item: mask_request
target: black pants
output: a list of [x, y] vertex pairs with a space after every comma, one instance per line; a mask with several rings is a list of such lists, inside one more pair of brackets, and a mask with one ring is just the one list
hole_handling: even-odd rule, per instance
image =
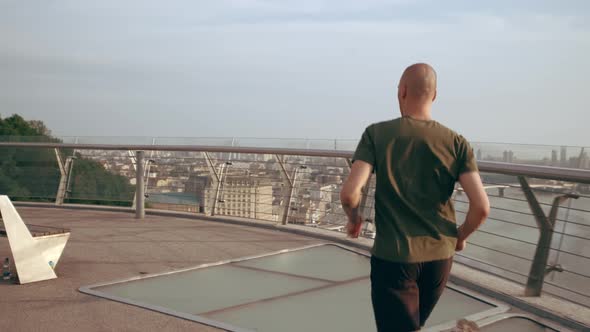
[[371, 293], [376, 324], [379, 332], [402, 331], [415, 331], [420, 329], [425, 323], [441, 295], [446, 285], [452, 264], [452, 258], [443, 260], [420, 263], [396, 263], [382, 260], [373, 256], [371, 260]]

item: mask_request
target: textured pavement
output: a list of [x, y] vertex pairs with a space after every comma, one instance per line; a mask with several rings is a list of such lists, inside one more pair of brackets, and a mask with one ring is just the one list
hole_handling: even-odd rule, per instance
[[[71, 229], [72, 235], [56, 268], [58, 279], [23, 285], [15, 285], [0, 281], [0, 331], [217, 331], [217, 329], [175, 317], [85, 294], [79, 292], [78, 287], [137, 276], [141, 273], [155, 273], [195, 266], [200, 264], [264, 253], [289, 248], [296, 248], [322, 241], [288, 233], [229, 224], [160, 216], [147, 216], [145, 220], [138, 221], [129, 213], [84, 210], [50, 209], [27, 207], [16, 207], [26, 223], [66, 228]], [[0, 240], [0, 259], [10, 254], [7, 238], [3, 236]]]

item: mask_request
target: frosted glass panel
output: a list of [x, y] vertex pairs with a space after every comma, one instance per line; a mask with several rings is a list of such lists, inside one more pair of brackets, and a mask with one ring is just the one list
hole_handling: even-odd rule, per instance
[[[244, 329], [264, 331], [376, 331], [371, 301], [370, 272], [370, 258], [333, 245], [323, 245], [304, 249], [289, 251], [258, 258], [229, 262], [222, 265], [198, 268], [188, 271], [172, 273], [108, 285], [85, 288], [84, 292], [142, 306], [234, 331]], [[504, 312], [507, 308], [489, 303], [448, 287], [425, 326], [430, 327], [476, 314]], [[523, 331], [539, 331], [534, 322], [517, 320], [515, 324], [528, 325]]]
[[259, 272], [225, 265], [171, 274], [140, 280], [95, 288], [95, 290], [112, 295], [147, 304], [164, 307], [186, 313], [197, 314], [218, 309], [282, 295], [324, 285], [325, 283], [319, 281]]
[[245, 261], [238, 264], [238, 265], [258, 268], [268, 270], [336, 281], [342, 281], [370, 275], [370, 262], [368, 257], [354, 253], [332, 245], [328, 245], [302, 250], [296, 251]]
[[353, 283], [308, 293], [289, 297], [212, 315], [207, 317], [216, 320], [225, 322], [238, 326], [262, 332], [269, 331], [295, 332], [306, 331], [337, 331], [341, 332], [350, 331], [376, 331], [376, 327], [374, 322], [370, 297], [370, 283], [367, 279]]
[[[369, 279], [363, 280], [303, 294], [218, 313], [207, 317], [215, 320], [222, 321], [238, 326], [264, 331], [372, 331], [376, 330], [371, 303]], [[427, 327], [462, 318], [472, 314], [490, 309], [494, 306], [447, 288], [440, 300], [439, 304], [426, 324]]]

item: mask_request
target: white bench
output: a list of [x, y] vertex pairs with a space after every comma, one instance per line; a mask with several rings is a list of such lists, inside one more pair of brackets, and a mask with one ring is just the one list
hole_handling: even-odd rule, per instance
[[8, 197], [4, 195], [0, 195], [0, 212], [3, 220], [4, 228], [4, 232], [8, 239], [19, 282], [22, 284], [58, 278], [54, 271], [70, 236], [70, 232], [66, 231], [62, 231], [55, 233], [50, 232], [47, 234], [42, 233], [38, 236], [33, 236], [25, 224]]

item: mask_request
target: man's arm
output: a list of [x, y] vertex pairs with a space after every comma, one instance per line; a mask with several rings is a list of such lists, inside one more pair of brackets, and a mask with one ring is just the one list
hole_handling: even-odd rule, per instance
[[482, 225], [489, 214], [490, 208], [488, 197], [483, 186], [480, 176], [478, 172], [465, 172], [459, 176], [459, 181], [464, 191], [467, 195], [469, 199], [469, 207], [465, 222], [458, 228], [458, 239], [456, 249], [456, 251], [460, 251], [464, 249], [466, 243], [466, 239]]
[[354, 238], [358, 237], [358, 231], [355, 231], [356, 226], [362, 222], [362, 217], [358, 211], [362, 193], [362, 188], [367, 182], [373, 169], [373, 165], [361, 160], [356, 160], [352, 165], [350, 174], [342, 187], [340, 194], [340, 198], [342, 206], [348, 217], [347, 231], [348, 235]]

